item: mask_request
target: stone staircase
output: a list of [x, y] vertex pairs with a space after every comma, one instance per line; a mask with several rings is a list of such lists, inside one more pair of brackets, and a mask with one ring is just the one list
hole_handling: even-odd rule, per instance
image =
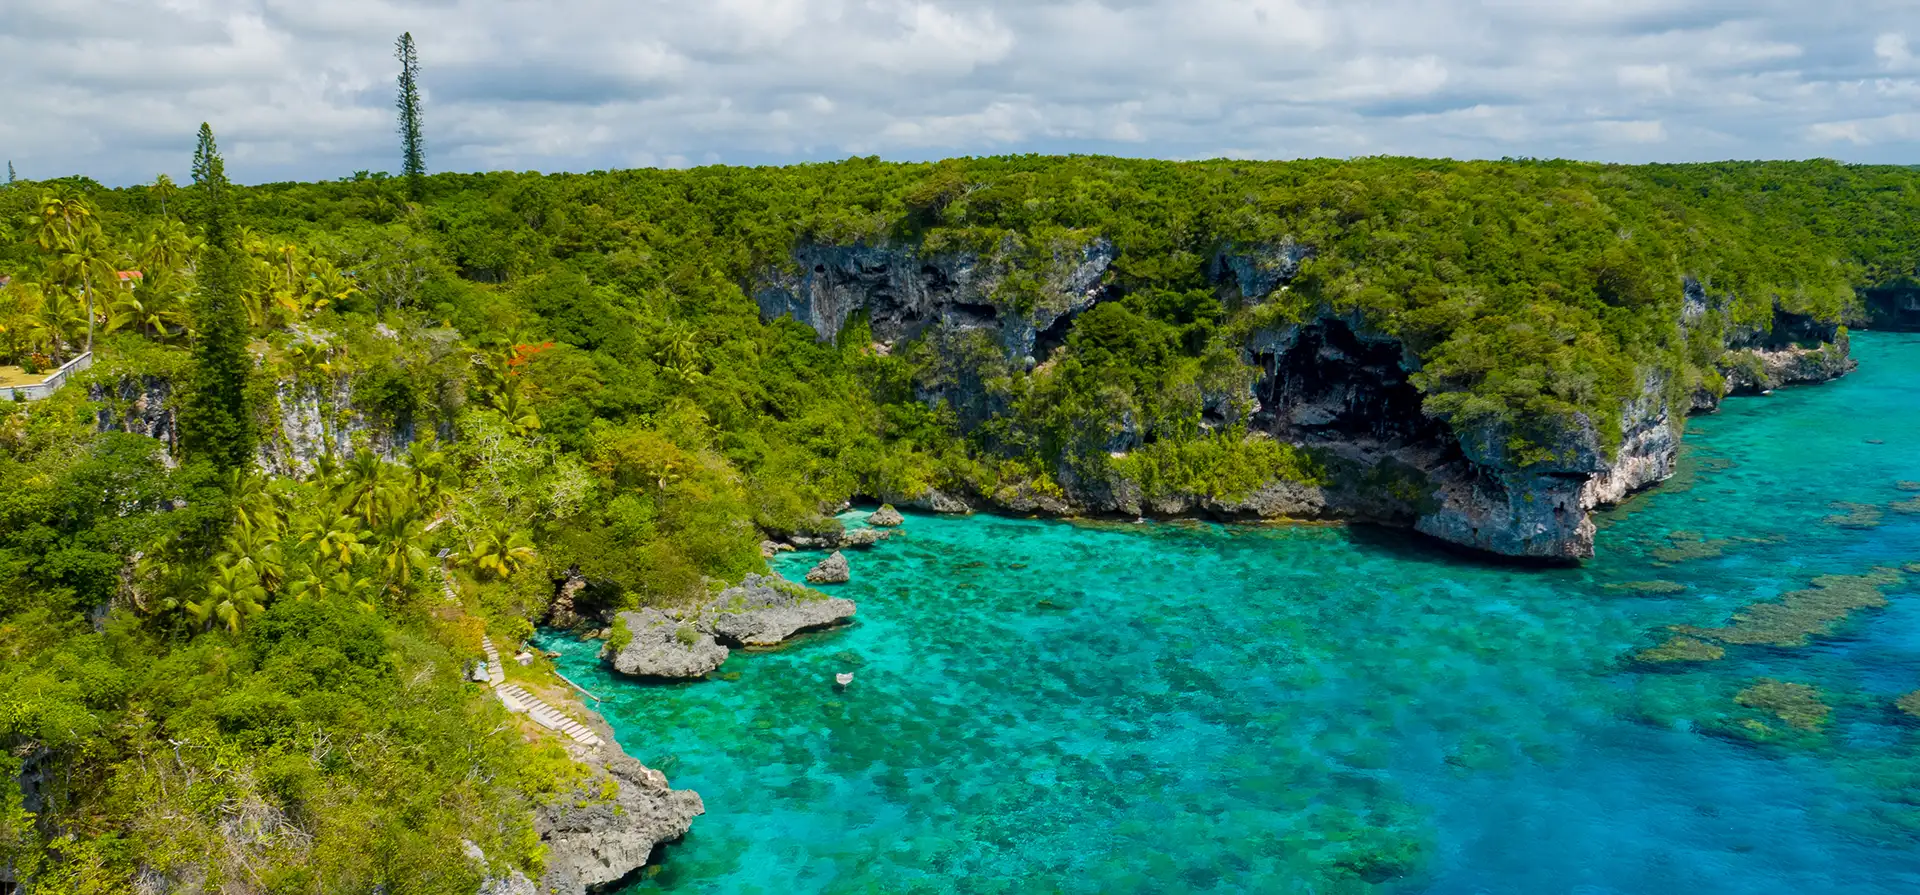
[[[500, 655], [490, 637], [483, 634], [482, 642], [488, 680], [496, 695], [509, 711], [528, 715], [543, 727], [560, 733], [585, 746], [596, 747], [604, 745], [605, 741], [587, 726], [569, 717], [519, 685], [507, 683]], [[446, 574], [443, 566], [442, 574], [443, 592], [448, 602], [455, 605], [461, 605], [450, 574]]]
[[604, 744], [604, 740], [587, 727], [555, 709], [517, 684], [496, 685], [496, 693], [510, 710], [523, 711], [544, 727], [559, 732], [584, 745], [599, 746]]

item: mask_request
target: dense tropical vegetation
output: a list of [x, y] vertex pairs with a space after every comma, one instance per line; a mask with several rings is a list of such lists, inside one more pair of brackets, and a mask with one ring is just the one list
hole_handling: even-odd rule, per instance
[[[1683, 279], [1696, 277], [1744, 323], [1766, 326], [1776, 307], [1837, 320], [1859, 286], [1910, 277], [1920, 248], [1920, 172], [1819, 162], [1638, 167], [1526, 161], [1467, 163], [1397, 159], [1263, 163], [1036, 157], [579, 174], [357, 175], [337, 182], [232, 186], [204, 130], [193, 182], [108, 189], [81, 178], [9, 184], [0, 206], [0, 361], [43, 369], [95, 344], [99, 360], [84, 386], [0, 411], [0, 771], [0, 858], [50, 891], [121, 891], [141, 880], [189, 880], [240, 892], [472, 892], [479, 877], [458, 842], [524, 867], [539, 862], [527, 807], [565, 789], [567, 760], [500, 732], [499, 707], [460, 680], [479, 631], [441, 600], [441, 552], [496, 639], [524, 637], [570, 572], [586, 580], [586, 607], [676, 602], [763, 568], [764, 534], [831, 528], [826, 512], [848, 497], [1049, 487], [1065, 463], [1161, 489], [1230, 494], [1272, 476], [1318, 476], [1312, 456], [1200, 423], [1206, 394], [1244, 390], [1254, 374], [1241, 350], [1253, 330], [1322, 313], [1351, 314], [1404, 341], [1424, 362], [1417, 383], [1433, 416], [1552, 427], [1575, 413], [1613, 420], [1642, 367], [1663, 367], [1683, 386], [1712, 385], [1719, 346], [1679, 328]], [[1116, 246], [1105, 299], [1074, 322], [1060, 349], [1032, 369], [988, 346], [878, 350], [858, 319], [829, 344], [791, 319], [762, 323], [750, 292], [804, 243], [884, 242], [1005, 257], [1024, 270], [1098, 237]], [[1222, 247], [1290, 241], [1316, 249], [1288, 290], [1256, 306], [1223, 299], [1212, 264]], [[131, 415], [129, 393], [162, 396], [177, 418], [178, 445], [97, 425]], [[1151, 436], [1129, 457], [1110, 457], [1099, 437], [1123, 409]], [[974, 376], [993, 397], [984, 416], [941, 400], [943, 377]], [[1015, 275], [998, 301], [1030, 309], [1033, 285]]]

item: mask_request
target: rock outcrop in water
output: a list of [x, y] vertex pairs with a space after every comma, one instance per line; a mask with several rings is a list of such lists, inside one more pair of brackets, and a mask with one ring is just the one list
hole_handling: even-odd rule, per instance
[[850, 579], [850, 566], [844, 555], [837, 551], [818, 564], [806, 574], [806, 580], [811, 583], [847, 583]]
[[622, 625], [630, 638], [616, 649], [610, 643], [608, 661], [615, 671], [629, 676], [670, 679], [687, 679], [703, 677], [723, 664], [729, 653], [727, 648], [717, 642], [712, 632], [702, 630], [691, 622], [654, 608], [618, 614], [616, 631]]
[[[638, 677], [668, 679], [698, 679], [717, 669], [729, 656], [729, 646], [762, 648], [776, 646], [800, 633], [845, 624], [858, 610], [854, 601], [830, 597], [771, 575], [748, 575], [741, 584], [725, 589], [707, 603], [671, 610], [649, 608], [618, 614], [616, 632], [624, 627], [626, 641], [617, 647], [610, 642], [603, 657], [619, 673]], [[837, 559], [839, 569], [846, 569], [845, 557], [836, 552], [823, 566]]]
[[608, 778], [617, 786], [613, 799], [561, 799], [537, 809], [534, 825], [547, 852], [539, 892], [561, 895], [579, 895], [606, 890], [644, 868], [657, 846], [680, 839], [688, 832], [694, 818], [705, 813], [700, 795], [690, 790], [672, 790], [664, 774], [609, 746], [588, 753], [582, 760], [594, 773], [594, 784]]
[[[1355, 315], [1322, 310], [1295, 323], [1251, 332], [1242, 351], [1257, 374], [1242, 392], [1207, 394], [1207, 426], [1245, 424], [1250, 432], [1304, 450], [1328, 466], [1328, 475], [1311, 482], [1276, 477], [1234, 498], [1162, 491], [1149, 497], [1123, 475], [1086, 474], [1064, 463], [1049, 472], [1060, 488], [1046, 491], [1018, 483], [965, 499], [943, 492], [879, 495], [889, 502], [947, 512], [966, 512], [969, 500], [1020, 513], [1362, 519], [1406, 526], [1456, 545], [1506, 556], [1561, 561], [1592, 556], [1594, 531], [1590, 513], [1672, 476], [1685, 414], [1714, 408], [1726, 392], [1745, 393], [1834, 378], [1853, 369], [1843, 328], [1779, 310], [1767, 328], [1733, 326], [1727, 306], [1689, 280], [1680, 325], [1690, 332], [1713, 332], [1727, 347], [1720, 366], [1728, 388], [1684, 393], [1667, 370], [1641, 369], [1639, 391], [1621, 410], [1619, 443], [1610, 445], [1612, 422], [1577, 416], [1523, 460], [1510, 454], [1507, 431], [1497, 425], [1459, 425], [1429, 416], [1413, 379], [1422, 362], [1406, 345]], [[1057, 248], [1041, 265], [1042, 297], [1030, 314], [1007, 302], [1001, 290], [1011, 268], [976, 254], [922, 254], [910, 246], [800, 246], [793, 259], [801, 274], [773, 274], [756, 293], [764, 318], [791, 316], [814, 327], [821, 340], [835, 338], [850, 315], [864, 311], [885, 351], [904, 340], [924, 337], [935, 358], [934, 387], [920, 394], [928, 402], [947, 400], [967, 429], [1003, 410], [982, 383], [1018, 363], [1033, 364], [1063, 341], [1074, 317], [1104, 297], [1103, 274], [1115, 259], [1112, 245], [1096, 240], [1071, 250]], [[1262, 305], [1286, 288], [1315, 250], [1292, 240], [1223, 247], [1209, 266], [1223, 302], [1231, 309]], [[1113, 420], [1106, 450], [1119, 459], [1148, 437], [1129, 416]], [[986, 334], [993, 351], [967, 335]]]
[[773, 576], [748, 575], [741, 585], [724, 590], [706, 610], [707, 625], [718, 638], [737, 646], [766, 647], [778, 645], [799, 633], [842, 624], [855, 614], [856, 606], [852, 600], [828, 597]]

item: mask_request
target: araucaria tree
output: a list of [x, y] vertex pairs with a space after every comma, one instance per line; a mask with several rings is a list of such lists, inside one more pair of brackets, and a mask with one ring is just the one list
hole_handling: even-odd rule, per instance
[[252, 462], [256, 433], [246, 396], [253, 363], [247, 352], [248, 331], [239, 278], [244, 275], [232, 223], [231, 193], [210, 126], [202, 123], [193, 164], [194, 185], [206, 242], [197, 275], [198, 288], [192, 309], [195, 334], [190, 378], [179, 423], [183, 451], [191, 458], [208, 460], [221, 469], [243, 468]]
[[398, 91], [397, 104], [403, 152], [403, 173], [407, 180], [410, 194], [416, 201], [422, 198], [424, 176], [426, 172], [421, 121], [417, 55], [410, 33], [402, 33], [396, 44], [396, 57], [401, 64], [401, 70], [398, 76]]

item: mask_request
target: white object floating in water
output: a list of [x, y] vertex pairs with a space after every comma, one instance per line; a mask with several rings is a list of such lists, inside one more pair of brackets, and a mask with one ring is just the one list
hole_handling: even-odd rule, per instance
[[850, 685], [854, 679], [853, 673], [839, 673], [835, 675], [836, 684], [842, 687]]

